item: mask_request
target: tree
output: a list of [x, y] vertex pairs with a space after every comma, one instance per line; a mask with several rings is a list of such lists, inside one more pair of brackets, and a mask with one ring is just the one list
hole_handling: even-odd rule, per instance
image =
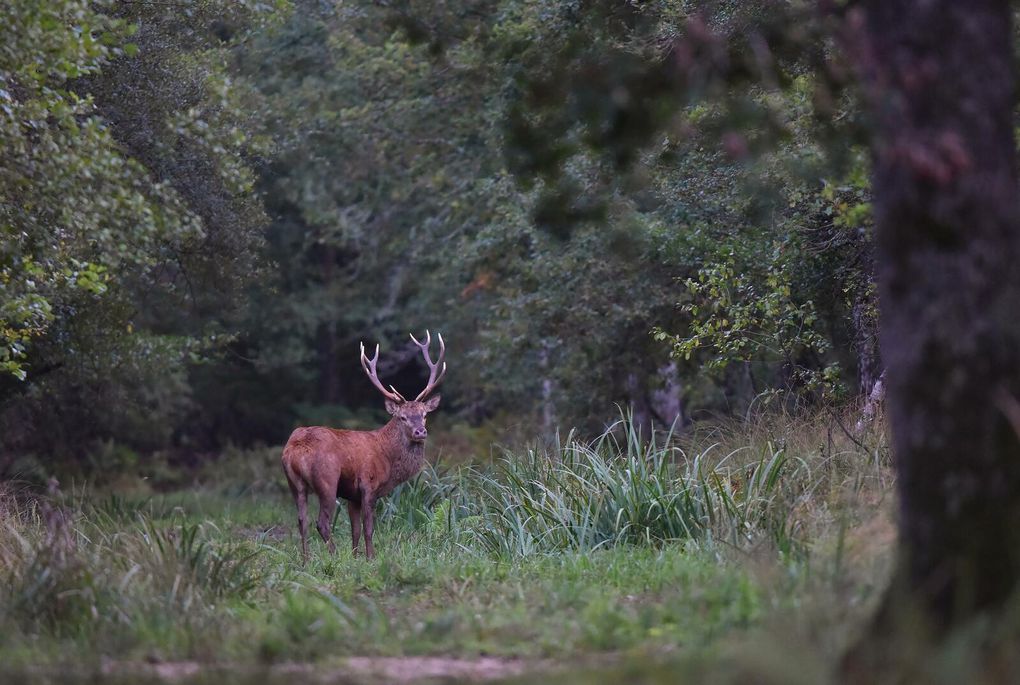
[[[64, 89], [68, 82], [95, 73], [121, 50], [109, 45], [124, 38], [126, 26], [96, 11], [90, 2], [68, 0], [53, 3], [25, 2], [6, 8], [0, 55], [0, 142], [5, 152], [0, 168], [0, 358], [0, 376], [27, 377], [28, 348], [50, 329], [62, 301], [100, 296], [108, 291], [112, 266], [135, 259], [124, 244], [120, 227], [129, 221], [135, 225], [135, 243], [142, 250], [158, 237], [161, 214], [151, 210], [152, 197], [137, 186], [139, 169], [118, 157], [107, 128], [93, 115], [93, 102]], [[146, 208], [153, 215], [145, 221]]]
[[1016, 590], [1020, 572], [1020, 367], [1020, 221], [1013, 116], [1015, 91], [1010, 3], [1001, 0], [915, 2], [873, 0], [848, 13], [849, 42], [864, 78], [875, 129], [872, 147], [877, 235], [877, 269], [881, 307], [881, 344], [888, 371], [887, 409], [892, 432], [900, 500], [900, 554], [896, 571], [875, 624], [875, 632], [847, 658], [847, 674], [867, 682], [870, 669], [895, 655], [887, 636], [923, 626], [936, 639], [976, 615], [996, 611]]
[[243, 155], [250, 147], [224, 68], [231, 32], [254, 24], [272, 8], [266, 2], [206, 3], [186, 13], [172, 3], [114, 3], [107, 0], [30, 1], [6, 4], [0, 52], [0, 141], [5, 152], [0, 167], [0, 472], [18, 455], [38, 451], [51, 462], [66, 456], [81, 456], [98, 439], [112, 436], [149, 449], [165, 445], [189, 406], [188, 364], [232, 333], [228, 317], [241, 289], [252, 277], [262, 218]]
[[850, 387], [867, 396], [881, 370], [875, 342], [867, 163], [855, 100], [829, 58], [830, 22], [813, 10], [793, 3], [719, 1], [660, 7], [605, 0], [578, 9], [571, 28], [552, 38], [544, 59], [524, 73], [521, 99], [510, 112], [511, 168], [527, 183], [540, 186], [535, 223], [560, 236], [588, 223], [613, 232], [621, 223], [618, 214], [601, 223], [609, 206], [631, 204], [640, 222], [659, 224], [658, 245], [670, 255], [666, 266], [682, 284], [673, 297], [689, 316], [662, 317], [655, 326], [657, 338], [670, 343], [679, 360], [692, 359], [689, 369], [728, 369], [718, 383], [731, 392], [730, 408], [743, 409], [758, 390], [793, 390], [792, 397], [816, 399], [820, 393]]

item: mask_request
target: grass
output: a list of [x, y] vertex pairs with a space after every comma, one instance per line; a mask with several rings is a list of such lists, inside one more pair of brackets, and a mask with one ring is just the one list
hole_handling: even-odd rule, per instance
[[310, 564], [301, 566], [292, 511], [274, 450], [232, 454], [200, 475], [206, 485], [158, 495], [102, 493], [77, 487], [38, 498], [9, 490], [0, 501], [0, 670], [9, 674], [110, 673], [108, 663], [196, 662], [232, 673], [297, 661], [318, 669], [342, 668], [346, 656], [514, 657], [538, 664], [612, 662], [710, 659], [735, 644], [748, 644], [780, 626], [822, 662], [836, 654], [882, 584], [888, 557], [888, 471], [881, 433], [853, 440], [818, 423], [772, 417], [769, 425], [741, 426], [679, 441], [669, 436], [645, 444], [625, 420], [590, 443], [569, 437], [551, 447], [508, 451], [491, 462], [448, 470], [429, 468], [380, 505], [376, 561], [351, 558], [346, 520], [335, 526], [342, 552], [331, 558], [316, 539]]

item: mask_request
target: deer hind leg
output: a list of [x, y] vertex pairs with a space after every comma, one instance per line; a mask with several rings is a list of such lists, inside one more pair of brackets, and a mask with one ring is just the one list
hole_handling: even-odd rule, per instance
[[374, 530], [374, 509], [375, 499], [367, 495], [362, 500], [361, 506], [364, 529], [366, 552], [366, 558], [370, 559], [374, 558], [373, 536]]
[[307, 490], [303, 481], [298, 478], [293, 478], [289, 470], [285, 469], [285, 473], [287, 477], [289, 486], [296, 505], [298, 517], [298, 528], [301, 540], [302, 558], [303, 563], [307, 563], [308, 557], [307, 532]]
[[351, 525], [352, 539], [352, 549], [354, 557], [358, 555], [358, 550], [362, 528], [362, 512], [360, 503], [353, 501], [347, 501], [347, 508]]
[[317, 529], [324, 542], [326, 543], [331, 554], [336, 553], [336, 548], [334, 543], [331, 538], [331, 528], [333, 517], [336, 507], [335, 488], [332, 493], [324, 494], [319, 492], [319, 512], [317, 524]]

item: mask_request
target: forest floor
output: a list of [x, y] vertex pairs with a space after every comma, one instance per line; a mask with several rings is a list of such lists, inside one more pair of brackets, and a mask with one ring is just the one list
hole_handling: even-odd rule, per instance
[[554, 671], [563, 682], [673, 682], [678, 671], [696, 682], [825, 682], [829, 669], [877, 598], [886, 577], [894, 535], [888, 474], [862, 487], [864, 468], [833, 475], [814, 469], [811, 496], [794, 499], [786, 515], [801, 544], [785, 553], [763, 536], [735, 545], [707, 534], [695, 539], [633, 541], [520, 555], [497, 554], [427, 519], [414, 525], [406, 520], [408, 497], [397, 498], [396, 509], [382, 514], [376, 533], [377, 558], [371, 561], [351, 556], [346, 516], [336, 522], [339, 553], [331, 557], [317, 536], [311, 540], [312, 560], [301, 564], [292, 502], [267, 471], [266, 488], [219, 481], [161, 494], [68, 488], [56, 503], [10, 495], [0, 531], [0, 566], [9, 576], [0, 610], [0, 677], [26, 681], [179, 682], [471, 682], [507, 679], [542, 682]]

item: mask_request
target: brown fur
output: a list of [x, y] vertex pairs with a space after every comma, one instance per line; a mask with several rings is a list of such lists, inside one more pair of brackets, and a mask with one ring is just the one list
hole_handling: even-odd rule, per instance
[[342, 430], [325, 427], [301, 427], [293, 431], [283, 451], [282, 460], [284, 470], [297, 507], [303, 559], [307, 560], [307, 497], [310, 490], [317, 495], [319, 502], [317, 529], [332, 554], [336, 547], [331, 538], [331, 526], [337, 497], [345, 498], [352, 529], [352, 550], [357, 554], [362, 526], [365, 534], [366, 557], [373, 558], [374, 508], [376, 501], [419, 472], [424, 463], [425, 415], [438, 406], [440, 398], [435, 396], [426, 402], [413, 401], [402, 403], [387, 401], [386, 408], [394, 416], [384, 427], [371, 431]]

